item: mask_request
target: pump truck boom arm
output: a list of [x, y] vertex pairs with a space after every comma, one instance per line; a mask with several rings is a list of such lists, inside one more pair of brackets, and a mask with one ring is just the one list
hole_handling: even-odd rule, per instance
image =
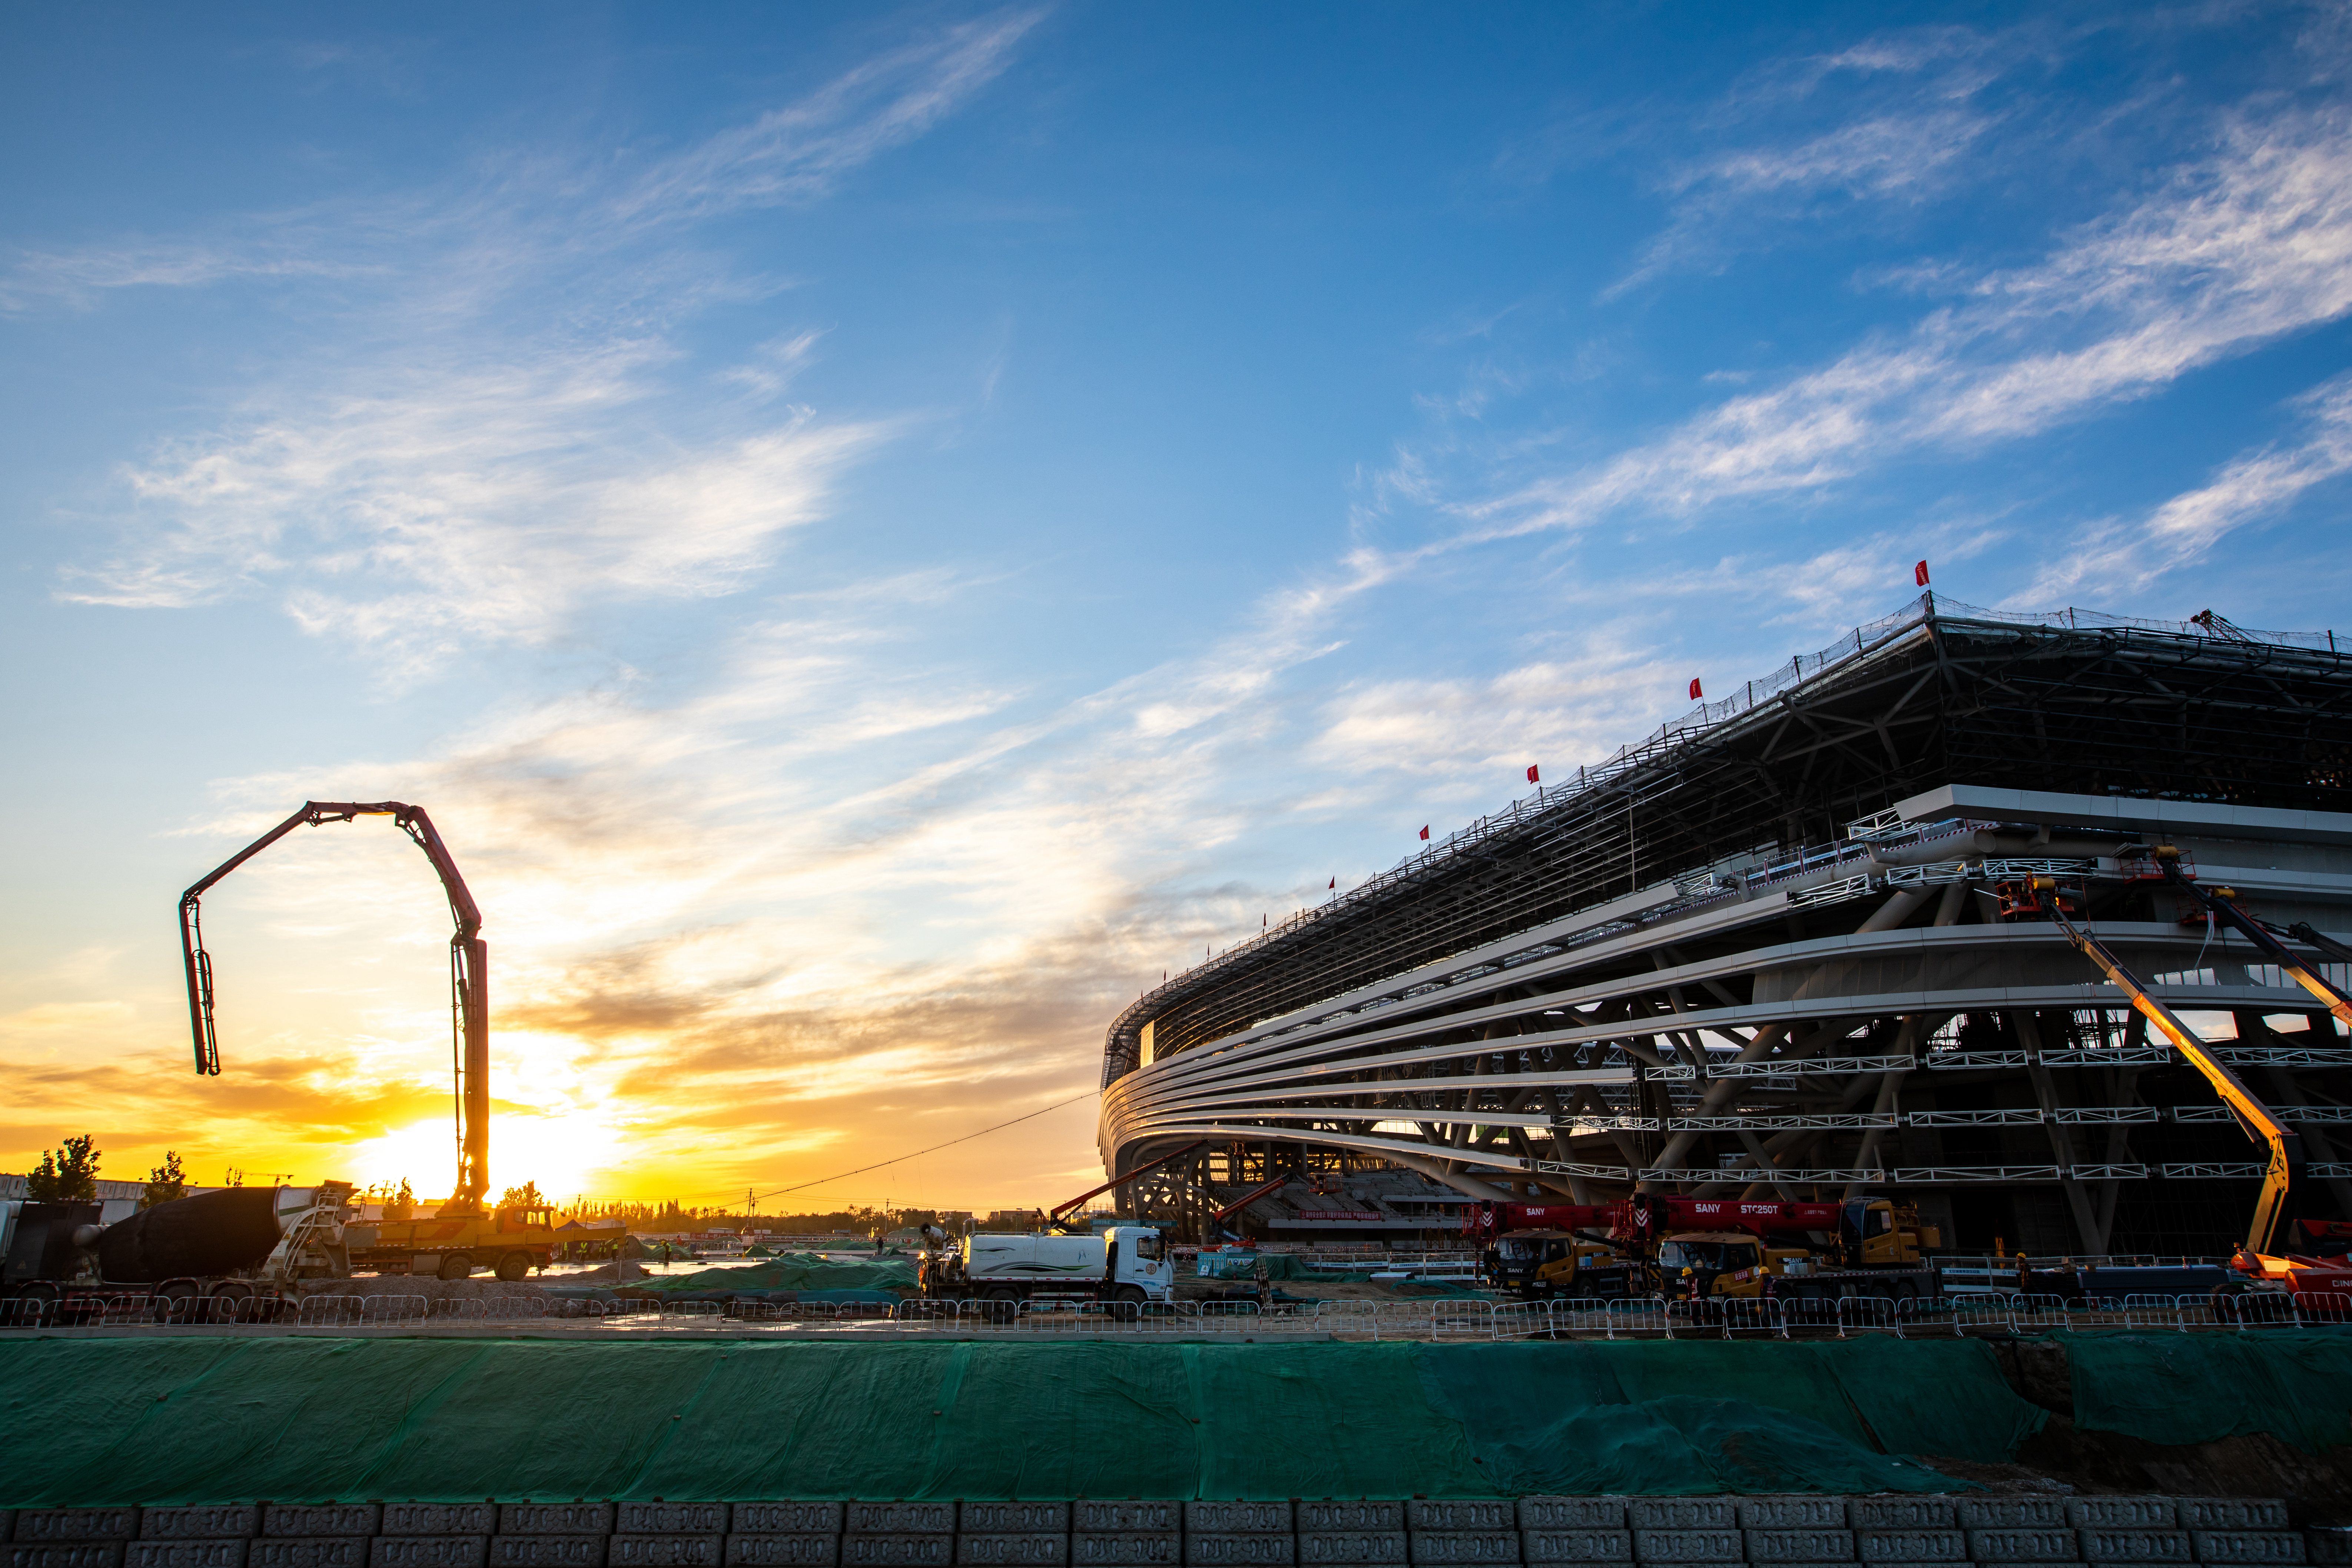
[[1061, 1224], [1063, 1216], [1093, 1197], [1124, 1184], [1202, 1146], [1207, 1140], [1197, 1140], [1191, 1143], [1161, 1155], [1055, 1206], [1045, 1217], [1049, 1226]]
[[[2271, 1254], [2284, 1220], [2288, 1196], [2304, 1163], [2300, 1136], [2287, 1129], [2185, 1023], [2146, 988], [2098, 938], [2074, 925], [2053, 897], [2048, 911], [2065, 937], [2129, 997], [2133, 1005], [2208, 1079], [2249, 1137], [2266, 1145], [2268, 1158], [2265, 1177], [2245, 1241], [2245, 1250], [2257, 1258]], [[2048, 886], [2046, 879], [2036, 878], [2036, 889]]]
[[[2162, 846], [2156, 852], [2171, 885], [2190, 896], [2208, 915], [2239, 932], [2347, 1026], [2352, 1027], [2352, 998], [2327, 980], [2318, 968], [2288, 949], [2264, 924], [2243, 910], [2233, 889], [2226, 888], [2206, 889], [2181, 874], [2177, 850], [2168, 854]], [[2291, 934], [2323, 952], [2335, 948], [2335, 957], [2347, 957], [2339, 944], [2326, 942], [2306, 925], [2298, 925]]]
[[298, 826], [352, 821], [360, 816], [387, 816], [423, 849], [440, 879], [457, 927], [450, 944], [453, 1023], [458, 1057], [459, 1163], [457, 1185], [445, 1214], [478, 1214], [488, 1187], [488, 1033], [487, 944], [479, 935], [482, 915], [445, 844], [423, 808], [396, 801], [371, 803], [310, 802], [184, 891], [179, 905], [196, 1073], [217, 1076], [220, 1067], [215, 1020], [213, 968], [201, 936], [200, 900], [217, 882]]

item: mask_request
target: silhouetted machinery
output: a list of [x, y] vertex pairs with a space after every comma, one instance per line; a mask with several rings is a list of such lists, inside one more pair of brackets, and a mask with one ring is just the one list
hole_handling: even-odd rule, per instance
[[313, 1188], [232, 1186], [159, 1204], [110, 1225], [101, 1223], [102, 1205], [93, 1202], [25, 1202], [16, 1216], [5, 1260], [0, 1262], [0, 1301], [12, 1304], [0, 1321], [22, 1323], [68, 1321], [116, 1310], [126, 1299], [142, 1302], [144, 1313], [164, 1321], [255, 1321], [278, 1316], [287, 1292], [301, 1279], [341, 1278], [349, 1273], [344, 1226], [352, 1188], [346, 1183], [329, 1182]]

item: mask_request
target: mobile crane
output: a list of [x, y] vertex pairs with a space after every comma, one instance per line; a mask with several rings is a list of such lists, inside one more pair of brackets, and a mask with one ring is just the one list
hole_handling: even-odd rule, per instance
[[215, 1017], [215, 980], [212, 958], [204, 946], [200, 907], [203, 895], [243, 864], [299, 826], [352, 821], [362, 816], [387, 816], [423, 849], [441, 881], [457, 926], [450, 945], [454, 1056], [457, 1059], [458, 1142], [457, 1180], [451, 1196], [430, 1219], [349, 1227], [345, 1239], [354, 1265], [438, 1273], [444, 1279], [464, 1279], [478, 1262], [489, 1262], [501, 1279], [520, 1279], [532, 1266], [545, 1267], [553, 1247], [553, 1214], [543, 1207], [486, 1213], [483, 1201], [488, 1190], [488, 1029], [487, 944], [480, 935], [481, 914], [449, 852], [424, 808], [397, 801], [370, 803], [310, 801], [185, 890], [178, 901], [195, 1067], [199, 1076], [217, 1076], [221, 1069]]
[[1937, 1295], [1937, 1273], [1925, 1257], [1941, 1247], [1940, 1230], [1920, 1224], [1916, 1208], [1881, 1198], [1828, 1202], [1713, 1199], [1641, 1194], [1629, 1200], [1626, 1230], [1637, 1242], [1653, 1246], [1656, 1268], [1664, 1283], [1681, 1286], [1693, 1299], [1766, 1296], [1785, 1299], [1884, 1298], [1893, 1300]]
[[1488, 1199], [1465, 1210], [1463, 1234], [1480, 1242], [1480, 1272], [1492, 1285], [1528, 1300], [1618, 1300], [1632, 1295], [1646, 1276], [1642, 1264], [1609, 1238], [1624, 1223], [1626, 1205], [1500, 1204]]
[[[2006, 901], [2020, 911], [2043, 911], [2071, 943], [2127, 995], [2133, 1006], [2209, 1081], [2246, 1135], [2267, 1150], [2265, 1174], [2245, 1239], [2231, 1262], [2252, 1288], [2303, 1295], [2352, 1293], [2352, 1269], [2303, 1255], [2279, 1256], [2273, 1251], [2287, 1224], [2287, 1208], [2304, 1163], [2302, 1142], [2168, 1006], [2154, 996], [2100, 939], [2073, 922], [2053, 879], [2036, 875]], [[2251, 935], [2261, 927], [2236, 909], [2234, 900], [2204, 894], [2179, 874], [2176, 860], [2168, 875], [2172, 883], [2199, 893], [2205, 907]], [[2322, 999], [2341, 994], [2300, 962], [2288, 955], [2302, 983]]]

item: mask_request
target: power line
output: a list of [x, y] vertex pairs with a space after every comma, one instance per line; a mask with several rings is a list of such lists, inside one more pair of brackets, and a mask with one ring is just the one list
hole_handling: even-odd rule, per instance
[[762, 1199], [792, 1193], [845, 1179], [897, 1163], [972, 1140], [1097, 1096], [1101, 1091], [1098, 1088], [1057, 1103], [929, 1147], [837, 1174], [759, 1193], [758, 1197]]

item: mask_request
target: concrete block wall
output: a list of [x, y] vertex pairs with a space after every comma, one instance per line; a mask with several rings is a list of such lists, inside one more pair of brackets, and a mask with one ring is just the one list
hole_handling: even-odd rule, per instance
[[5, 1568], [2352, 1568], [2352, 1529], [2293, 1530], [2279, 1500], [2146, 1497], [1542, 1497], [1456, 1500], [952, 1501], [702, 1501], [257, 1504], [0, 1510]]

